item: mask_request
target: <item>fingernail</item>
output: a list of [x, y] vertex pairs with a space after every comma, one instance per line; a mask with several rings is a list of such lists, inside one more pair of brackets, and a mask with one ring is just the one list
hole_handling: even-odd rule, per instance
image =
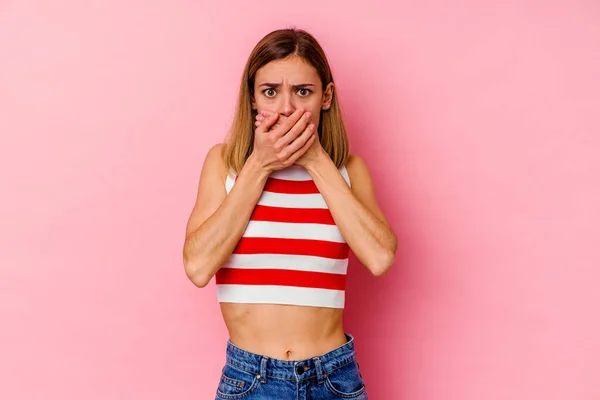
[[311, 113], [309, 112], [308, 111], [305, 115], [305, 116], [307, 119], [311, 117]]

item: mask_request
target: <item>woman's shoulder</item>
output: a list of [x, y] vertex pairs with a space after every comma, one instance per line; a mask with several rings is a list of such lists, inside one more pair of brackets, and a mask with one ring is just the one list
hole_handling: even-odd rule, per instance
[[208, 151], [205, 158], [205, 164], [210, 163], [212, 167], [216, 167], [225, 168], [225, 161], [224, 157], [225, 143], [217, 143], [212, 146]]
[[223, 159], [226, 143], [215, 143], [209, 150], [207, 154], [207, 156], [217, 157], [217, 156]]
[[345, 165], [347, 170], [350, 175], [363, 173], [366, 169], [368, 171], [366, 163], [361, 157], [355, 154], [350, 154]]
[[367, 165], [363, 158], [355, 154], [350, 154], [346, 163], [345, 166], [347, 172], [350, 180], [353, 184], [351, 185], [354, 186], [365, 184], [371, 184], [371, 179], [369, 170]]
[[218, 175], [222, 180], [224, 182], [228, 174], [224, 157], [225, 143], [217, 143], [210, 148], [207, 153], [205, 158], [204, 165], [203, 169], [208, 169], [207, 173], [208, 172]]

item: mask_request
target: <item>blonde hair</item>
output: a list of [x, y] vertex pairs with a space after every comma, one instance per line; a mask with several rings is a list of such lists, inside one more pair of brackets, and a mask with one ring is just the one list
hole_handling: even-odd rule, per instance
[[[294, 55], [300, 57], [315, 68], [320, 78], [323, 90], [333, 79], [330, 67], [323, 50], [315, 38], [304, 30], [292, 28], [273, 31], [264, 37], [255, 47], [251, 53], [244, 69], [239, 92], [238, 100], [232, 126], [224, 147], [223, 156], [227, 169], [239, 173], [253, 150], [256, 110], [252, 110], [252, 102], [254, 87], [254, 81], [257, 71], [269, 62], [282, 59]], [[342, 116], [341, 109], [334, 89], [331, 107], [326, 111], [321, 111], [321, 115], [318, 129], [320, 143], [338, 168], [346, 164], [349, 156], [349, 144]]]

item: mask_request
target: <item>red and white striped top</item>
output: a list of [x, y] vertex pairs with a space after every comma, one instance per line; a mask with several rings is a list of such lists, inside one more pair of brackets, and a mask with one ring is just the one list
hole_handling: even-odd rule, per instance
[[[216, 274], [216, 288], [219, 302], [238, 303], [263, 303], [338, 308], [344, 308], [346, 276], [349, 248], [335, 223], [326, 203], [309, 174], [302, 166], [294, 166], [272, 173], [268, 179], [244, 233], [229, 259]], [[226, 188], [228, 194], [235, 183], [235, 174], [227, 177]], [[339, 170], [349, 186], [350, 182], [345, 166]]]

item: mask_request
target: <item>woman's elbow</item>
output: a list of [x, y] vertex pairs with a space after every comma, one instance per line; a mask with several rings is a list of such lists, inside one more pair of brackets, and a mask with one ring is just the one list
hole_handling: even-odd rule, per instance
[[195, 286], [199, 288], [203, 288], [207, 286], [210, 281], [212, 277], [204, 275], [198, 274], [192, 276], [188, 276], [190, 280]]
[[378, 277], [383, 275], [391, 268], [393, 264], [395, 259], [395, 255], [393, 251], [386, 250], [382, 250], [367, 267], [373, 275]]
[[196, 287], [201, 288], [206, 287], [212, 278], [212, 276], [208, 274], [202, 269], [197, 266], [203, 264], [198, 261], [194, 262], [184, 257], [184, 269], [187, 277]]

